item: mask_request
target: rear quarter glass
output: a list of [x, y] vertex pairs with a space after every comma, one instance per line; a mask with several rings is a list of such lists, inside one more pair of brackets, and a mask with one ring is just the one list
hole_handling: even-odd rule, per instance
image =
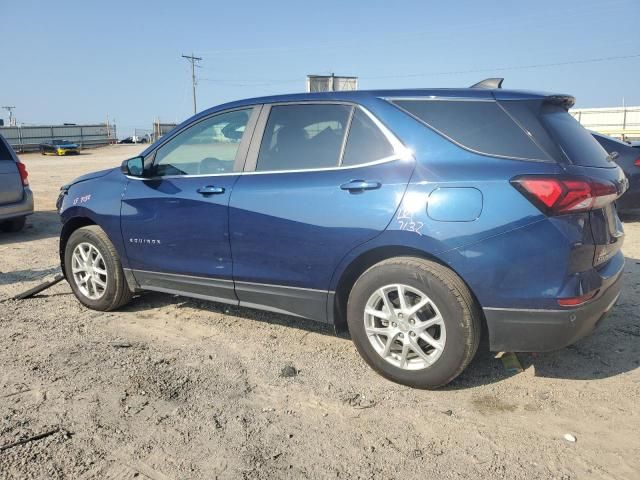
[[392, 99], [392, 103], [457, 144], [467, 149], [477, 153], [499, 157], [540, 161], [552, 161], [548, 153], [535, 143], [532, 139], [496, 101], [492, 100], [417, 100]]
[[609, 155], [588, 130], [587, 130], [562, 107], [557, 105], [549, 104], [543, 106], [541, 113], [542, 122], [563, 151], [571, 164], [588, 167], [607, 168], [615, 168], [616, 164], [610, 160]]

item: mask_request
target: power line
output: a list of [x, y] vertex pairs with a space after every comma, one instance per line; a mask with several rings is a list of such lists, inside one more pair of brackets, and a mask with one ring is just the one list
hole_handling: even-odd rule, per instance
[[622, 55], [570, 61], [536, 64], [513, 66], [464, 70], [406, 74], [377, 76], [362, 76], [359, 78], [373, 79], [396, 78], [403, 78], [418, 77], [434, 75], [447, 75], [473, 73], [500, 71], [516, 70], [538, 68], [583, 64], [625, 59], [636, 58], [640, 57], [640, 53], [636, 54]]
[[193, 102], [194, 116], [197, 112], [196, 91], [196, 86], [197, 82], [195, 74], [195, 69], [197, 62], [202, 61], [202, 57], [196, 57], [193, 54], [189, 55], [182, 55], [182, 57], [186, 59], [191, 63], [192, 71], [192, 80], [193, 98]]
[[[361, 75], [357, 78], [364, 79], [408, 78], [420, 77], [474, 73], [517, 70], [572, 65], [593, 63], [640, 57], [640, 53], [627, 55], [613, 56], [558, 62], [498, 67], [492, 67], [477, 69], [442, 71], [418, 73], [398, 74], [375, 76]], [[202, 78], [201, 80], [230, 86], [249, 87], [271, 86], [288, 84], [302, 82], [302, 78], [294, 79], [270, 80], [265, 79], [252, 82], [247, 82], [237, 83], [232, 79], [224, 79]]]
[[[322, 50], [353, 48], [363, 48], [368, 49], [376, 45], [388, 45], [392, 43], [400, 43], [418, 39], [429, 40], [450, 39], [453, 33], [450, 25], [428, 30], [392, 32], [377, 36], [373, 39], [366, 39], [360, 38], [352, 40], [334, 41], [323, 41], [305, 45], [275, 45], [264, 47], [256, 47], [204, 50], [197, 50], [200, 55], [224, 56], [228, 55], [257, 56], [285, 54]], [[576, 11], [574, 7], [554, 11], [552, 15], [545, 12], [535, 15], [528, 15], [512, 19], [505, 25], [496, 25], [494, 20], [486, 20], [458, 23], [455, 27], [466, 32], [476, 29], [485, 41], [489, 34], [502, 37], [515, 27], [535, 27], [538, 34], [559, 26], [565, 28], [567, 15], [571, 15], [572, 22], [576, 24], [592, 17], [601, 18], [603, 14], [610, 12], [615, 5], [622, 8], [636, 0], [610, 0], [609, 2]], [[501, 33], [499, 27], [507, 31]]]

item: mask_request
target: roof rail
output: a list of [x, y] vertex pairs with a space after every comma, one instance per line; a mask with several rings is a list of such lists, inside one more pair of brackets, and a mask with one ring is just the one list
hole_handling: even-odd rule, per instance
[[501, 88], [504, 78], [487, 78], [471, 86], [470, 88], [483, 89], [497, 89]]

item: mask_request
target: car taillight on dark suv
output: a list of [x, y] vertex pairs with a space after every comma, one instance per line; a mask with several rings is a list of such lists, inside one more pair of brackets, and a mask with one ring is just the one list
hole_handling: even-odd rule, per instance
[[517, 189], [543, 212], [549, 215], [557, 215], [582, 212], [601, 208], [614, 201], [619, 195], [616, 185], [611, 182], [581, 177], [567, 177], [533, 176], [520, 176], [512, 179], [511, 183]]

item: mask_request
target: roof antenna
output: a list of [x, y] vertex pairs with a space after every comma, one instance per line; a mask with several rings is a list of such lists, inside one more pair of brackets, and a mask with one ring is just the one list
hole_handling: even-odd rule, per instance
[[502, 84], [505, 78], [487, 78], [471, 86], [470, 88], [481, 89], [498, 89], [502, 88]]

